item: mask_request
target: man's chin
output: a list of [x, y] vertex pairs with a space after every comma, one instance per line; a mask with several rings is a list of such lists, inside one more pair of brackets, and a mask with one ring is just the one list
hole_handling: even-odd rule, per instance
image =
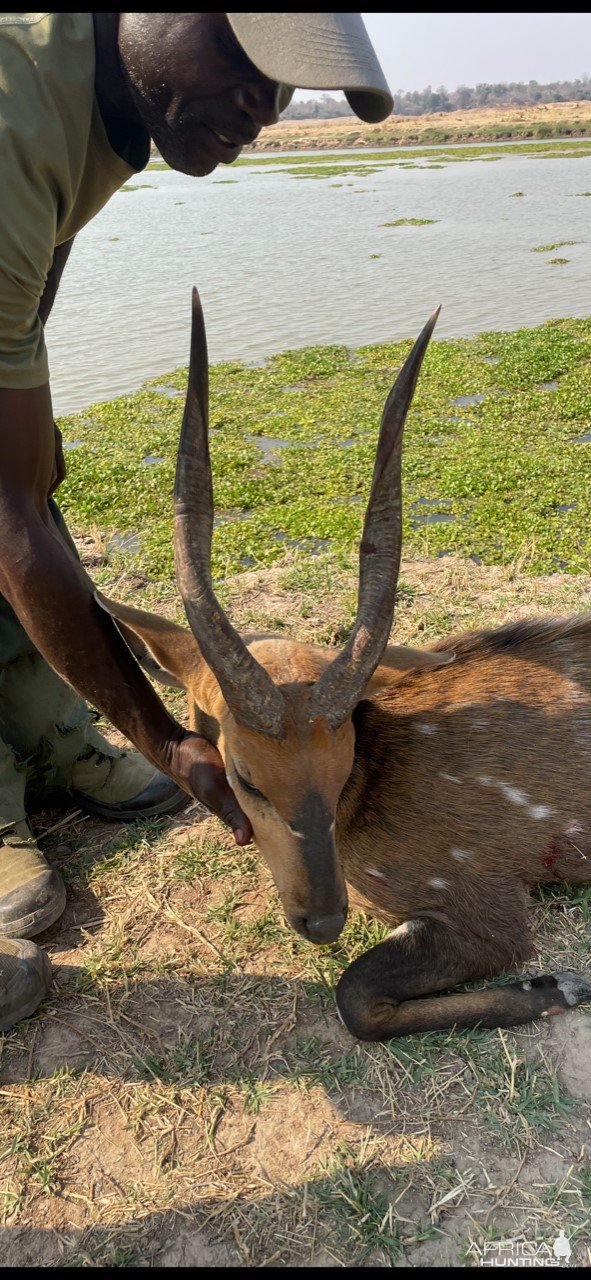
[[218, 162], [208, 158], [203, 157], [179, 158], [178, 156], [176, 162], [167, 161], [171, 167], [177, 171], [192, 176], [197, 177], [206, 176], [213, 172], [218, 166]]
[[206, 176], [211, 173], [217, 168], [219, 161], [202, 153], [198, 154], [187, 155], [177, 149], [160, 147], [160, 154], [165, 163], [177, 172], [196, 177]]
[[173, 136], [167, 132], [159, 135], [154, 131], [152, 135], [163, 159], [170, 167], [179, 172], [197, 177], [210, 175], [219, 165], [229, 165], [234, 163], [242, 151], [242, 145], [225, 145], [214, 132], [205, 126], [191, 128], [191, 132], [183, 131], [185, 136]]

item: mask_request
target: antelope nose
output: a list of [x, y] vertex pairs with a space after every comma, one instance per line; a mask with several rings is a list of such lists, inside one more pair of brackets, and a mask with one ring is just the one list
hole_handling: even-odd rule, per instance
[[308, 918], [305, 922], [306, 934], [313, 943], [328, 943], [334, 941], [339, 937], [347, 918], [347, 911], [342, 911], [337, 914], [314, 918]]

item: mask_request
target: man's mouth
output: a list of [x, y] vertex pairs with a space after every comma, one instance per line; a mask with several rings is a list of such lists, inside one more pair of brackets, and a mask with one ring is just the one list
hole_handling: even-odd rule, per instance
[[220, 131], [216, 130], [210, 125], [203, 125], [204, 133], [208, 143], [208, 149], [215, 159], [217, 163], [232, 163], [239, 155], [244, 144], [231, 139], [226, 135]]

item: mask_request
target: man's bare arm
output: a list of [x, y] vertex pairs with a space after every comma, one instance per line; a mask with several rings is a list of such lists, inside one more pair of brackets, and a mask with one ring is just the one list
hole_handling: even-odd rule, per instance
[[168, 713], [127, 648], [111, 619], [94, 601], [92, 583], [53, 526], [46, 503], [54, 469], [53, 418], [49, 385], [29, 390], [0, 390], [0, 591], [6, 596], [35, 645], [54, 669], [117, 726], [157, 768], [164, 770], [181, 786], [229, 822], [241, 844], [250, 836], [250, 827], [226, 781], [221, 758], [209, 742], [184, 730]]

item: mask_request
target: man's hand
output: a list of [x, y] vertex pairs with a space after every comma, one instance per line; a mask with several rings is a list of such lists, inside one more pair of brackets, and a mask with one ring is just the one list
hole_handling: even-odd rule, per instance
[[252, 828], [248, 818], [243, 812], [233, 791], [228, 783], [221, 755], [207, 739], [188, 732], [179, 743], [170, 771], [176, 782], [194, 798], [202, 803], [231, 827], [236, 843], [240, 846], [247, 844], [252, 838]]

